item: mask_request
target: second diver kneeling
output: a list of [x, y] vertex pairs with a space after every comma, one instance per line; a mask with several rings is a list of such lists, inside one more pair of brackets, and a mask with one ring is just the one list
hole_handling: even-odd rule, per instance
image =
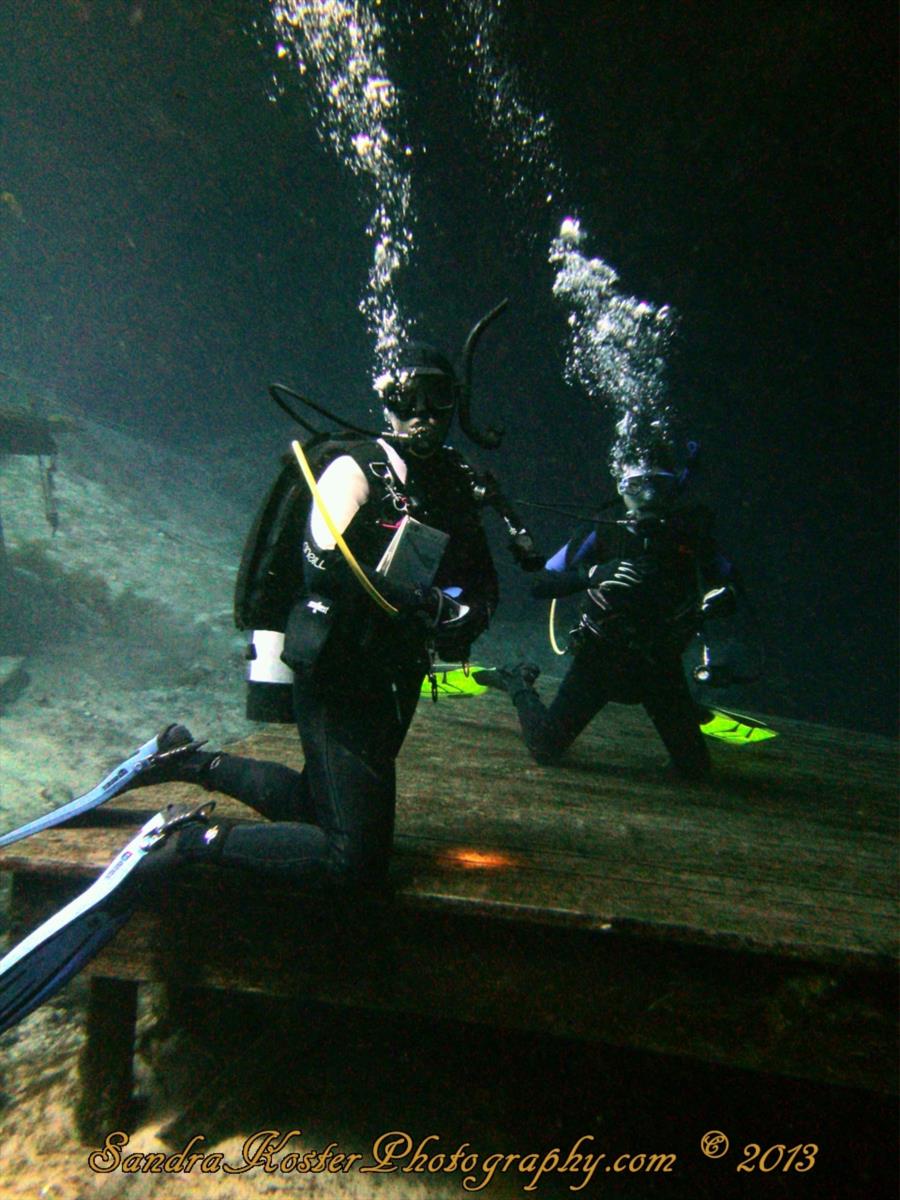
[[736, 577], [731, 563], [720, 553], [712, 533], [712, 513], [704, 506], [683, 502], [672, 453], [661, 446], [625, 470], [617, 486], [627, 513], [612, 524], [614, 538], [605, 537], [600, 527], [567, 543], [546, 564], [532, 586], [532, 596], [548, 598], [585, 593], [580, 620], [572, 635], [573, 660], [552, 702], [545, 707], [533, 685], [540, 671], [527, 663], [479, 676], [484, 682], [507, 691], [517, 710], [523, 737], [537, 763], [555, 763], [608, 701], [644, 705], [678, 772], [688, 778], [703, 777], [710, 768], [710, 756], [700, 726], [700, 710], [689, 692], [681, 657], [701, 618], [704, 589], [714, 589], [706, 608], [714, 604], [720, 613], [734, 606]]

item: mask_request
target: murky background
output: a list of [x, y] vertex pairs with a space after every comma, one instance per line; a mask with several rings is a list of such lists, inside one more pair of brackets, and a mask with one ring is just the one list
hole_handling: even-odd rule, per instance
[[[456, 350], [473, 321], [506, 294], [510, 310], [485, 338], [476, 366], [479, 417], [508, 427], [502, 450], [485, 455], [518, 499], [596, 503], [610, 494], [607, 466], [624, 403], [641, 395], [682, 437], [702, 442], [702, 486], [718, 507], [720, 536], [744, 570], [768, 655], [765, 680], [735, 698], [763, 710], [891, 732], [896, 720], [895, 387], [895, 203], [893, 11], [886, 5], [747, 5], [725, 10], [595, 3], [422, 6], [284, 3], [37, 2], [0, 13], [4, 80], [0, 153], [0, 368], [42, 395], [154, 443], [220, 462], [220, 492], [248, 506], [260, 484], [254, 467], [281, 448], [290, 429], [264, 391], [278, 377], [356, 420], [371, 420], [369, 384], [405, 327]], [[507, 571], [503, 617], [534, 622], [519, 576]], [[549, 552], [569, 531], [565, 518], [530, 510]], [[565, 261], [551, 250], [568, 217], [578, 230]], [[576, 257], [594, 265], [592, 291], [574, 272]], [[184, 532], [204, 538], [203, 515], [189, 514]], [[599, 316], [615, 326], [592, 353]], [[603, 270], [617, 279], [603, 294]]]

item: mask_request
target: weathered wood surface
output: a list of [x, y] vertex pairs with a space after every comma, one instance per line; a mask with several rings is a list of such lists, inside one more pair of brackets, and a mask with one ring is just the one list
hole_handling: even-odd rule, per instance
[[53, 455], [57, 449], [54, 433], [67, 432], [75, 428], [72, 419], [64, 416], [40, 416], [25, 410], [0, 406], [0, 453], [16, 455]]
[[[564, 913], [580, 924], [595, 926], [623, 920], [677, 928], [693, 941], [737, 941], [784, 953], [803, 952], [830, 961], [854, 954], [895, 956], [897, 947], [896, 748], [887, 739], [780, 720], [783, 737], [755, 748], [714, 745], [715, 773], [709, 784], [685, 784], [670, 775], [654, 732], [638, 709], [611, 708], [583, 735], [561, 767], [536, 767], [526, 755], [504, 697], [422, 703], [398, 764], [396, 878], [403, 893]], [[123, 841], [121, 829], [57, 830], [2, 851], [0, 867], [19, 871], [38, 859], [61, 873], [90, 874], [106, 863]], [[287, 727], [270, 727], [232, 748], [238, 752], [302, 766], [297, 736]], [[140, 791], [112, 804], [151, 812], [169, 800], [203, 796], [199, 789], [170, 785]], [[252, 810], [220, 796], [219, 812], [253, 818]]]
[[[124, 978], [166, 977], [186, 984], [311, 995], [334, 1002], [389, 1007], [537, 1029], [878, 1088], [893, 1087], [896, 1056], [896, 753], [892, 742], [781, 720], [782, 738], [754, 749], [714, 746], [716, 776], [706, 785], [683, 785], [665, 770], [665, 753], [640, 710], [611, 708], [586, 732], [560, 768], [538, 768], [526, 756], [505, 697], [492, 696], [422, 704], [401, 757], [393, 899], [327, 901], [226, 871], [196, 872], [135, 919], [98, 960], [96, 970]], [[0, 868], [16, 871], [16, 909], [23, 928], [59, 901], [60, 887], [78, 890], [78, 877], [98, 871], [128, 837], [121, 827], [52, 831], [0, 853]], [[275, 727], [253, 736], [235, 750], [300, 766], [300, 748], [292, 731]], [[145, 789], [113, 805], [139, 813], [171, 799], [203, 795], [193, 788]], [[252, 817], [239, 803], [222, 798], [221, 812]]]

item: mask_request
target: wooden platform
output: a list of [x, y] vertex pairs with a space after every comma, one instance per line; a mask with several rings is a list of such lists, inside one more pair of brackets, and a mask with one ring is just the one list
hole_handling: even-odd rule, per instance
[[[134, 981], [157, 978], [188, 987], [258, 991], [536, 1030], [884, 1091], [897, 1087], [896, 749], [885, 739], [778, 720], [783, 737], [751, 749], [714, 743], [715, 776], [707, 785], [685, 785], [667, 772], [664, 752], [642, 711], [613, 706], [593, 724], [559, 768], [538, 768], [526, 755], [507, 699], [494, 695], [422, 704], [401, 756], [393, 896], [349, 900], [288, 890], [252, 875], [207, 867], [175, 882], [157, 906], [140, 912], [90, 968], [98, 983], [91, 1019], [100, 1040], [130, 1042], [106, 1010], [131, 1011]], [[0, 852], [0, 869], [13, 871], [17, 937], [84, 886], [130, 835], [124, 827], [54, 830]], [[232, 749], [300, 766], [300, 745], [291, 730], [272, 726]], [[200, 791], [171, 784], [112, 802], [124, 821]], [[222, 797], [219, 811], [249, 818], [252, 812]]]

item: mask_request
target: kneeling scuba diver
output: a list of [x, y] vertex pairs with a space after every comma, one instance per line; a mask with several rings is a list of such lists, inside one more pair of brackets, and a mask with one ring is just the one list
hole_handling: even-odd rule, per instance
[[682, 662], [684, 649], [706, 619], [732, 611], [740, 585], [732, 564], [721, 554], [713, 536], [713, 513], [683, 498], [687, 472], [677, 470], [671, 448], [657, 445], [626, 467], [616, 484], [626, 514], [573, 538], [549, 559], [532, 587], [532, 596], [551, 599], [583, 593], [580, 621], [569, 637], [572, 662], [552, 702], [546, 708], [534, 687], [539, 671], [528, 663], [479, 676], [481, 681], [507, 691], [518, 712], [523, 739], [538, 763], [554, 763], [608, 701], [644, 705], [677, 770], [685, 778], [700, 778], [708, 772], [711, 759], [700, 727], [702, 715], [689, 690]]
[[[268, 820], [247, 822], [219, 819], [210, 801], [158, 815], [143, 828], [84, 895], [36, 931], [0, 963], [0, 1030], [22, 1018], [82, 967], [123, 924], [151, 880], [168, 879], [172, 868], [198, 862], [246, 868], [293, 881], [350, 888], [383, 886], [392, 844], [395, 800], [395, 764], [435, 651], [465, 662], [471, 642], [487, 626], [498, 599], [497, 580], [481, 521], [481, 480], [458, 452], [444, 445], [454, 414], [469, 438], [486, 447], [499, 444], [500, 430], [475, 428], [470, 414], [472, 357], [480, 334], [502, 306], [476, 325], [465, 344], [461, 377], [440, 351], [418, 343], [402, 348], [393, 371], [376, 382], [389, 429], [379, 436], [338, 437], [311, 483], [317, 503], [309, 505], [305, 483], [291, 463], [289, 483], [254, 523], [238, 582], [235, 609], [239, 626], [284, 633], [283, 664], [294, 673], [289, 688], [304, 755], [304, 770], [206, 749], [181, 725], [170, 725], [84, 797], [6, 836], [6, 844], [136, 787], [172, 781], [192, 783], [240, 799]], [[406, 518], [436, 533], [442, 548], [420, 580], [398, 579], [377, 569]], [[297, 442], [293, 450], [300, 465], [308, 458]]]

